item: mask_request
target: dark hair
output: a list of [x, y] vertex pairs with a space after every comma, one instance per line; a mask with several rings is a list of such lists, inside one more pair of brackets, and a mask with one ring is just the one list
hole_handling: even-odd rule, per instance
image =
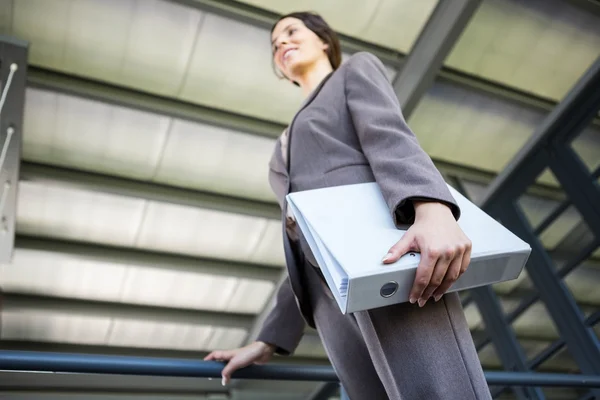
[[[335, 71], [341, 64], [342, 56], [340, 42], [336, 33], [321, 16], [313, 12], [293, 12], [282, 16], [277, 20], [275, 21], [271, 29], [271, 35], [275, 27], [280, 21], [286, 18], [294, 18], [302, 21], [307, 28], [313, 32], [328, 46], [326, 51], [330, 64]], [[276, 67], [273, 63], [273, 67], [277, 75]]]

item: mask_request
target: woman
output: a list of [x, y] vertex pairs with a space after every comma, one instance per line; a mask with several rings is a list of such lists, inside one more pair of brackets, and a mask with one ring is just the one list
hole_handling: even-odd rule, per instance
[[[204, 359], [228, 361], [223, 371], [223, 384], [227, 383], [235, 370], [251, 364], [267, 362], [275, 352], [282, 354], [291, 354], [301, 339], [305, 321], [318, 331], [330, 360], [351, 399], [489, 399], [490, 395], [457, 294], [443, 294], [466, 269], [470, 260], [470, 242], [456, 222], [460, 213], [441, 176], [404, 121], [397, 99], [379, 60], [368, 52], [355, 54], [341, 66], [340, 41], [321, 17], [311, 13], [291, 13], [277, 21], [271, 32], [274, 65], [281, 76], [300, 87], [306, 98], [287, 131], [278, 140], [270, 165], [270, 181], [283, 210], [284, 245], [289, 276], [277, 294], [276, 303], [255, 342], [240, 349], [213, 352]], [[382, 263], [393, 263], [408, 251], [420, 251], [421, 257], [409, 302], [348, 315], [342, 314], [325, 283], [310, 249], [287, 209], [284, 199], [287, 192], [374, 181], [378, 182], [396, 224], [411, 224], [406, 234], [383, 258]]]

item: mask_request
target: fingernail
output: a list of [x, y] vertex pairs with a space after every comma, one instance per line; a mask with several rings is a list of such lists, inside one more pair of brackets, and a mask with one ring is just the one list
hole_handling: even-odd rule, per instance
[[387, 254], [383, 257], [382, 262], [386, 262], [387, 261], [392, 257], [392, 253], [389, 253]]
[[417, 301], [416, 297], [412, 296], [414, 297], [410, 297], [409, 300], [410, 303], [413, 304]]
[[226, 378], [224, 377], [222, 377], [222, 386], [226, 386]]
[[426, 301], [427, 300], [419, 299], [418, 301], [419, 307], [423, 307], [425, 305]]
[[434, 298], [435, 302], [437, 302], [441, 299], [442, 295], [436, 295]]

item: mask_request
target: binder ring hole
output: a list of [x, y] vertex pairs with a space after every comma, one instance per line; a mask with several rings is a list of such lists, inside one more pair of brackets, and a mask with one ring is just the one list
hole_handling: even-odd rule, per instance
[[388, 298], [394, 295], [397, 291], [398, 287], [398, 283], [394, 281], [390, 281], [382, 286], [380, 290], [380, 295], [385, 298]]

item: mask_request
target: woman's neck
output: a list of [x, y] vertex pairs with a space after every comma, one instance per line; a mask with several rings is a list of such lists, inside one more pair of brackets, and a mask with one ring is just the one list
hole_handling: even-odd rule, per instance
[[328, 59], [321, 59], [314, 64], [310, 66], [310, 68], [301, 76], [295, 79], [298, 83], [302, 89], [305, 97], [309, 96], [328, 74], [332, 72], [333, 70], [330, 63]]

